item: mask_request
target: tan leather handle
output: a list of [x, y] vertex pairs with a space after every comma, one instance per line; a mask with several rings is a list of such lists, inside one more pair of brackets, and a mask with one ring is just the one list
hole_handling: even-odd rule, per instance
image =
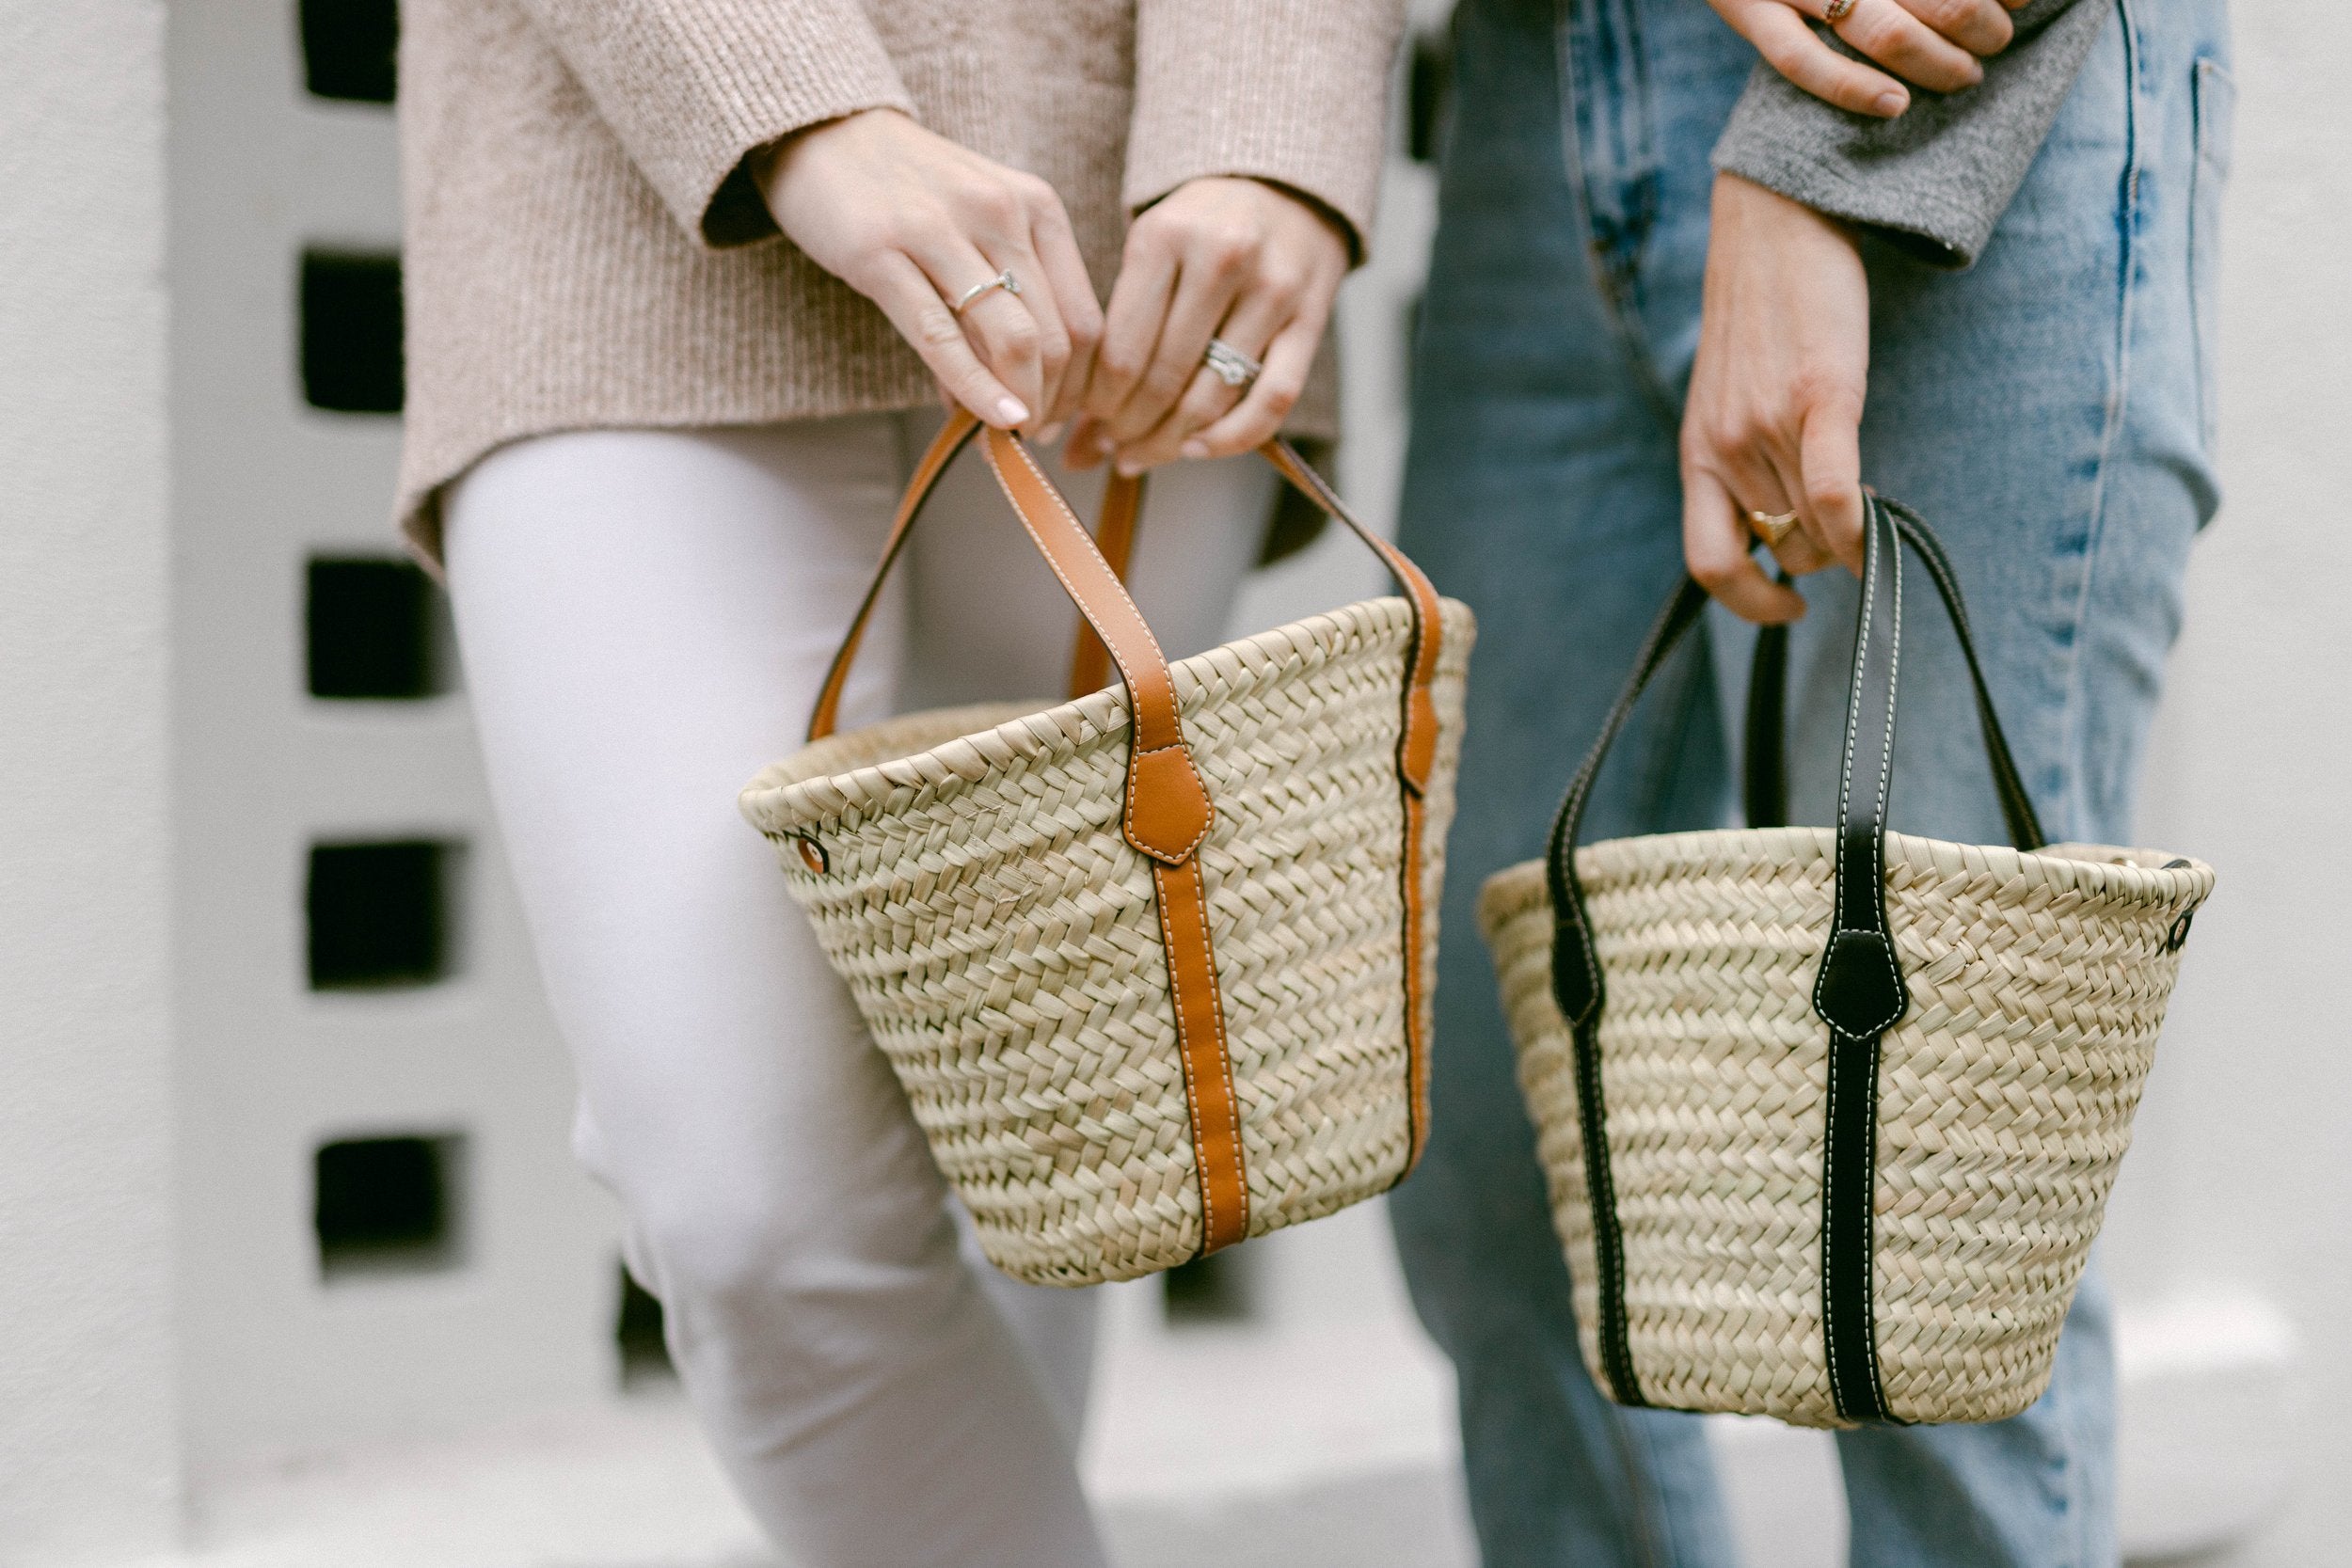
[[[989, 466], [1034, 544], [1119, 668], [1130, 695], [1132, 725], [1123, 832], [1131, 844], [1156, 861], [1174, 865], [1189, 858], [1214, 821], [1205, 788], [1183, 746], [1173, 684], [1165, 656], [1111, 566], [1016, 435], [990, 429], [985, 436]], [[808, 729], [811, 741], [834, 733], [848, 674], [888, 573], [903, 550], [915, 517], [949, 460], [982, 428], [973, 415], [961, 410], [952, 413], [918, 464], [900, 502], [881, 562], [821, 688]]]
[[1348, 529], [1382, 560], [1414, 609], [1415, 636], [1406, 685], [1397, 762], [1402, 781], [1417, 797], [1425, 789], [1435, 762], [1438, 725], [1432, 692], [1441, 651], [1442, 634], [1439, 594], [1425, 575], [1403, 551], [1361, 524], [1327, 483], [1287, 441], [1277, 436], [1258, 450], [1297, 489]]
[[[1215, 822], [1215, 810], [1184, 740], [1168, 661], [1120, 580], [1140, 507], [1141, 486], [1115, 480], [1105, 495], [1101, 538], [1091, 538], [1016, 435], [988, 428], [983, 446], [992, 471], [1033, 543], [1076, 606], [1097, 641], [1081, 641], [1073, 662], [1073, 688], [1089, 691], [1100, 685], [1104, 656], [1116, 663], [1129, 696], [1131, 720], [1122, 832], [1129, 843], [1151, 860], [1186, 1090], [1202, 1208], [1202, 1253], [1232, 1244], [1249, 1233], [1249, 1208], [1240, 1125], [1199, 850]], [[1423, 800], [1437, 754], [1438, 726], [1432, 689], [1443, 638], [1439, 600], [1425, 576], [1400, 551], [1367, 530], [1293, 449], [1278, 439], [1259, 449], [1286, 480], [1366, 542], [1395, 576], [1411, 605], [1413, 624], [1396, 764], [1404, 808], [1400, 865], [1411, 1128], [1407, 1170], [1419, 1160], [1428, 1127], [1426, 1001], [1422, 961]], [[824, 682], [808, 731], [812, 741], [833, 733], [848, 673], [888, 572], [902, 551], [915, 516], [946, 465], [981, 427], [969, 413], [955, 411], [918, 464], [901, 501], [879, 566]]]
[[[850, 670], [885, 578], [903, 546], [914, 518], [928, 499], [946, 466], [979, 425], [977, 420], [959, 409], [944, 425], [917, 465], [900, 501], [882, 561], [830, 669], [810, 722], [807, 737], [813, 740], [832, 734], [837, 725], [838, 706]], [[1122, 583], [1128, 575], [1142, 499], [1143, 479], [1112, 475], [1104, 490], [1097, 536], [1100, 548]], [[1091, 626], [1081, 619], [1073, 650], [1068, 695], [1074, 699], [1101, 689], [1108, 680], [1108, 656]]]
[[[1144, 476], [1126, 477], [1112, 473], [1101, 499], [1095, 536], [1096, 546], [1122, 583], [1129, 579], [1134, 544], [1144, 496]], [[1090, 625], [1080, 620], [1067, 689], [1073, 700], [1104, 688], [1109, 677], [1109, 654]]]

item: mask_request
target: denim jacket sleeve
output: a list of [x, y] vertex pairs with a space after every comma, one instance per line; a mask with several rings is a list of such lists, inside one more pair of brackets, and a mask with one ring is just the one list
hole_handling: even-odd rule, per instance
[[1713, 164], [1824, 213], [1880, 230], [1890, 240], [1936, 264], [1963, 269], [1975, 261], [2021, 183], [2112, 8], [2096, 0], [2034, 0], [2014, 13], [2015, 38], [2008, 49], [1984, 62], [1984, 80], [1973, 88], [1946, 96], [1915, 88], [1911, 109], [1892, 121], [1845, 112], [1814, 99], [1759, 62], [1714, 150]]

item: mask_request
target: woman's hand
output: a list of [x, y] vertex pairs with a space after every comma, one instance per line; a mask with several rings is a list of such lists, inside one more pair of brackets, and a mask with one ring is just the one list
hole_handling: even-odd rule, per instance
[[[1976, 86], [1983, 78], [1979, 60], [2002, 51], [2014, 32], [2008, 13], [2028, 0], [1855, 0], [1831, 26], [1853, 49], [1915, 85], [1942, 93]], [[1909, 93], [1899, 81], [1836, 52], [1819, 37], [1809, 23], [1825, 18], [1831, 0], [1708, 0], [1718, 13], [1791, 84], [1838, 107], [1884, 119], [1900, 115], [1909, 105]]]
[[1853, 238], [1840, 224], [1762, 186], [1729, 174], [1718, 174], [1714, 187], [1701, 332], [1681, 435], [1686, 562], [1692, 577], [1733, 611], [1755, 623], [1790, 622], [1804, 613], [1802, 596], [1767, 578], [1751, 554], [1757, 535], [1748, 514], [1795, 515], [1797, 525], [1772, 550], [1792, 577], [1838, 561], [1858, 572], [1862, 564], [1864, 515], [1859, 447], [1869, 353], [1868, 281]]
[[[1060, 198], [1045, 181], [993, 162], [925, 129], [897, 110], [866, 110], [794, 134], [763, 154], [752, 168], [779, 229], [816, 261], [877, 304], [934, 373], [946, 394], [992, 425], [1019, 428], [1059, 421], [1074, 412], [1102, 328], [1102, 315]], [[986, 288], [959, 313], [952, 308], [972, 288], [1009, 271], [1020, 291]]]
[[[1252, 449], [1276, 434], [1300, 394], [1350, 258], [1343, 229], [1321, 209], [1271, 184], [1247, 178], [1210, 177], [1188, 181], [1140, 214], [1131, 227], [1085, 400], [1085, 418], [1073, 433], [1065, 461], [1083, 467], [1111, 457], [1122, 473], [1135, 473], [1174, 459], [1225, 456]], [[1203, 363], [1212, 336], [1263, 364], [1263, 372], [1247, 386], [1231, 386]]]

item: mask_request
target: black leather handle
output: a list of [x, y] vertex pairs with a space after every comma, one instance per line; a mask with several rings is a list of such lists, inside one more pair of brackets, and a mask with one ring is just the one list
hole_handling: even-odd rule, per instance
[[[1926, 566], [1962, 641], [1994, 779], [2012, 840], [2021, 850], [2038, 849], [2044, 841], [1986, 688], [1955, 575], [1933, 531], [1906, 507], [1871, 496], [1867, 503], [1864, 567], [1841, 757], [1833, 919], [1812, 1001], [1830, 1032], [1822, 1198], [1821, 1260], [1824, 1346], [1836, 1408], [1844, 1419], [1891, 1420], [1879, 1378], [1871, 1290], [1877, 1083], [1881, 1039], [1910, 1006], [1885, 909], [1884, 842], [1893, 762], [1902, 610], [1902, 547], [1908, 544]], [[1574, 1034], [1581, 1132], [1598, 1270], [1603, 1369], [1619, 1403], [1645, 1404], [1628, 1342], [1622, 1236], [1615, 1209], [1597, 1041], [1606, 991], [1573, 850], [1595, 778], [1642, 692], [1706, 607], [1705, 592], [1687, 577], [1663, 609], [1555, 816], [1547, 855], [1547, 879], [1554, 917], [1553, 995]], [[1751, 683], [1745, 785], [1753, 826], [1776, 826], [1786, 807], [1782, 750], [1786, 635], [1760, 641]]]
[[[1925, 565], [1957, 633], [1972, 685], [1980, 728], [2010, 843], [2020, 850], [2036, 850], [2047, 842], [2003, 732], [1985, 680], [1958, 579], [1941, 540], [1914, 511], [1897, 500], [1875, 499], [1895, 518], [1898, 531]], [[1788, 819], [1785, 755], [1785, 729], [1788, 629], [1784, 625], [1759, 627], [1751, 673], [1744, 730], [1742, 788], [1744, 819], [1749, 827], [1785, 826]]]

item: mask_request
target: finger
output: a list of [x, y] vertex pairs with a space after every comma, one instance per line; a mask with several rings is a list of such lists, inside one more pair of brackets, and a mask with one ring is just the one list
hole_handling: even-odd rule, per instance
[[1296, 319], [1265, 349], [1263, 372], [1250, 385], [1243, 400], [1221, 419], [1197, 433], [1180, 449], [1182, 456], [1194, 459], [1228, 456], [1250, 451], [1275, 436], [1303, 393], [1322, 333], [1322, 320]]
[[1214, 241], [1189, 245], [1180, 261], [1174, 291], [1147, 370], [1129, 395], [1107, 420], [1110, 435], [1122, 447], [1136, 440], [1167, 418], [1194, 379], [1213, 333], [1233, 308], [1244, 289], [1246, 261]]
[[[1003, 288], [989, 288], [971, 297], [954, 316], [976, 356], [1032, 412], [1044, 408], [1041, 365], [1044, 338], [1037, 316], [1022, 297]], [[943, 299], [950, 303], [962, 299], [973, 287], [1011, 269], [1016, 283], [1025, 287], [1039, 280], [990, 260], [964, 233], [943, 230], [928, 232], [920, 245], [908, 251]]]
[[[1203, 363], [1197, 368], [1181, 399], [1160, 422], [1136, 440], [1123, 445], [1120, 452], [1120, 467], [1140, 469], [1176, 459], [1190, 437], [1237, 406], [1263, 375], [1243, 385], [1232, 385]], [[1254, 289], [1245, 293], [1216, 330], [1214, 338], [1263, 363], [1272, 339], [1296, 308], [1296, 296], [1287, 291]]]
[[1793, 85], [1830, 104], [1855, 113], [1891, 119], [1903, 113], [1911, 102], [1908, 91], [1895, 79], [1831, 48], [1806, 23], [1803, 14], [1774, 0], [1752, 11], [1747, 37], [1764, 59]]
[[1050, 390], [1044, 418], [1049, 424], [1065, 420], [1074, 413], [1087, 384], [1103, 330], [1104, 317], [1064, 207], [1049, 190], [1035, 214], [1030, 236], [1045, 285], [1057, 304], [1068, 341], [1068, 358], [1057, 386]]
[[1859, 412], [1841, 405], [1822, 404], [1806, 410], [1800, 434], [1803, 511], [1818, 544], [1858, 575], [1863, 565], [1865, 509], [1860, 475]]
[[[1176, 283], [1177, 266], [1173, 248], [1146, 242], [1129, 244], [1106, 309], [1104, 328], [1083, 405], [1099, 427], [1123, 405], [1149, 367]], [[1109, 454], [1098, 442], [1097, 457]]]
[[1833, 26], [1837, 35], [1865, 55], [1911, 83], [1938, 92], [1955, 92], [1979, 84], [1983, 76], [1982, 67], [1974, 55], [1939, 36], [1896, 0], [1860, 0]]
[[931, 279], [911, 258], [896, 251], [875, 261], [869, 295], [930, 369], [947, 396], [988, 423], [1006, 429], [1027, 423], [1032, 412], [979, 360], [958, 320]]
[[[1784, 465], [1777, 451], [1768, 448], [1760, 452], [1718, 453], [1725, 464], [1719, 471], [1742, 513], [1741, 519], [1752, 536], [1750, 544], [1761, 543], [1790, 578], [1806, 576], [1830, 562], [1831, 557], [1819, 546], [1805, 525], [1800, 500], [1801, 485], [1793, 451]], [[1781, 531], [1778, 544], [1758, 519], [1764, 516], [1792, 518], [1792, 525]]]
[[1899, 0], [1899, 4], [1928, 27], [1956, 46], [1980, 58], [2000, 53], [2014, 37], [2014, 26], [1999, 0]]
[[[1050, 417], [1072, 356], [1072, 342], [1057, 293], [1040, 256], [1024, 241], [982, 251], [1000, 274], [1009, 273], [1023, 285], [1018, 296], [998, 289], [983, 298], [1007, 300], [1025, 313], [1033, 325], [1039, 396], [1030, 407], [1042, 411], [1032, 422], [1033, 426]], [[998, 309], [992, 311], [983, 325], [984, 332], [1005, 324], [1017, 332], [1019, 319]]]
[[1771, 581], [1751, 553], [1751, 538], [1740, 508], [1721, 480], [1704, 467], [1685, 465], [1683, 541], [1689, 573], [1715, 598], [1742, 618], [1757, 624], [1787, 623], [1803, 617], [1804, 599], [1789, 588]]

